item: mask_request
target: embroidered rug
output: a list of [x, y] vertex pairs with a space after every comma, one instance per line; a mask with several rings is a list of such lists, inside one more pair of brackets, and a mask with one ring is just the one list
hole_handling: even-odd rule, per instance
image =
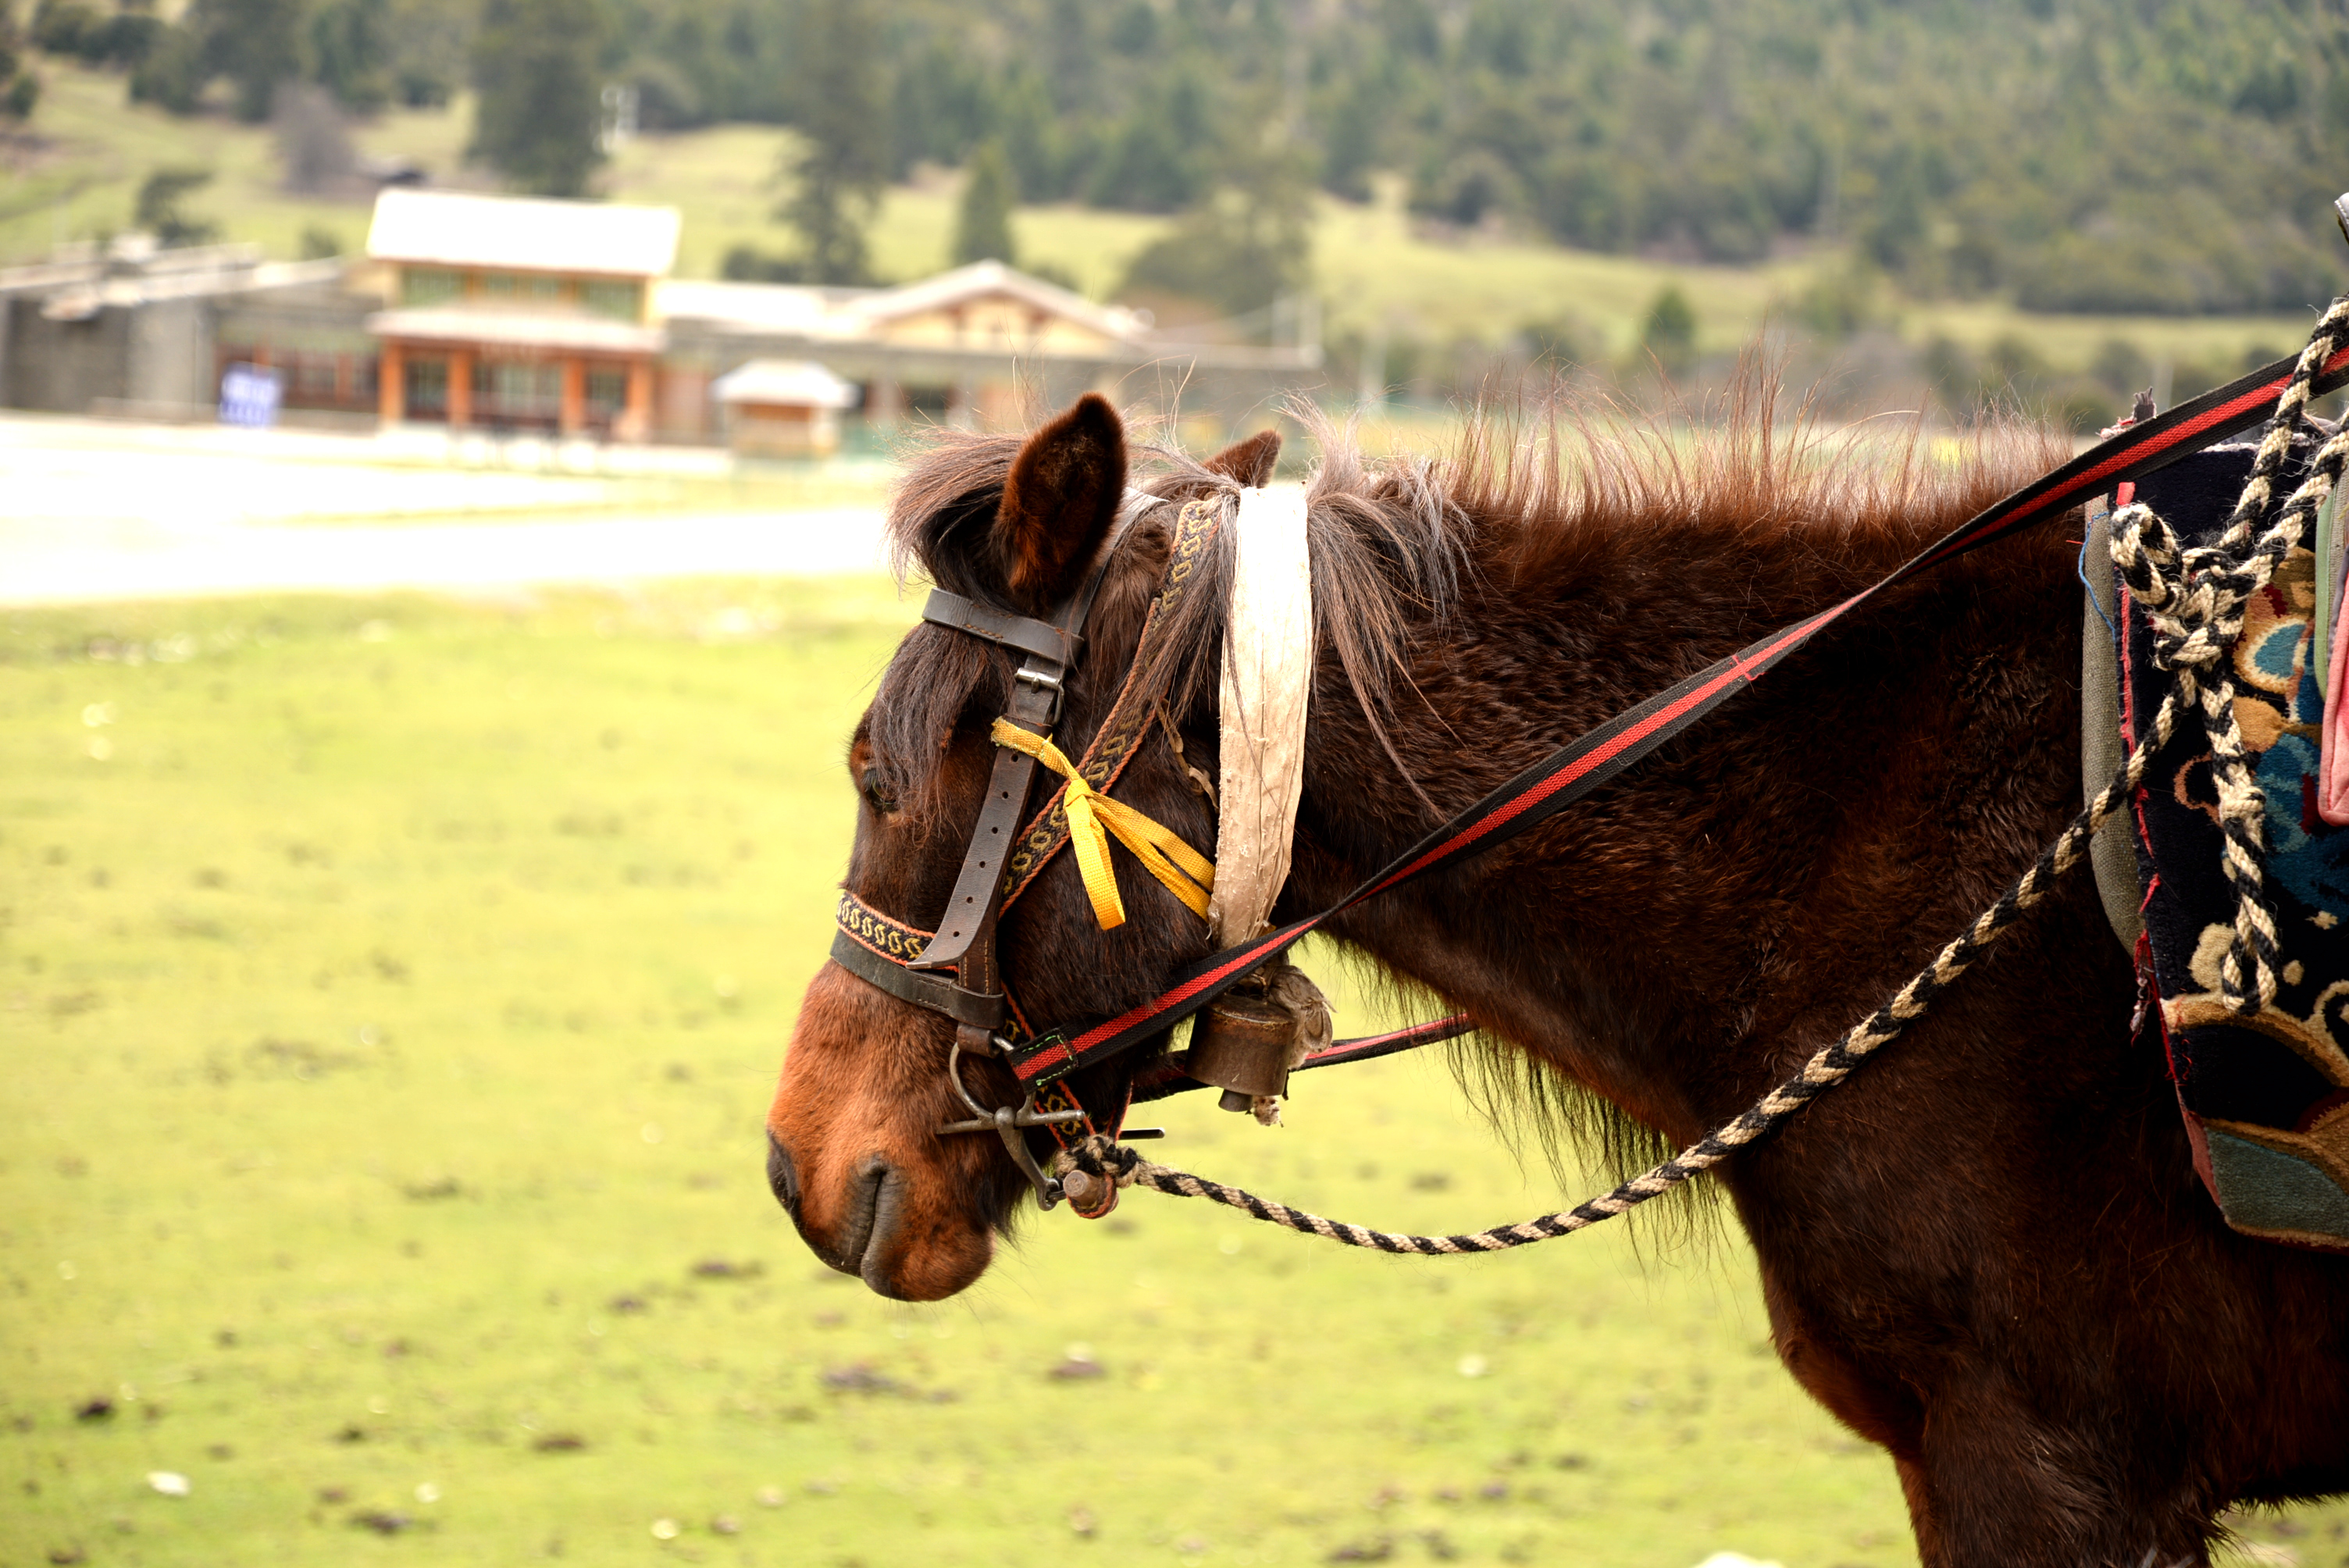
[[[2314, 662], [2315, 558], [2306, 547], [2294, 551], [2251, 604], [2235, 657], [2236, 712], [2265, 802], [2267, 884], [2281, 940], [2280, 985], [2276, 999], [2255, 1016], [2235, 1014], [2220, 996], [2219, 965], [2232, 930], [2234, 898], [2224, 877], [2208, 739], [2190, 708], [2170, 744], [2153, 759], [2132, 811], [2144, 901], [2141, 964], [2149, 960], [2170, 1068], [2192, 1140], [2198, 1171], [2234, 1230], [2280, 1242], [2349, 1251], [2349, 830], [2326, 826], [2315, 808], [2323, 699]], [[2247, 440], [2202, 451], [2138, 483], [2136, 497], [2162, 517], [2188, 547], [2215, 542], [2240, 492], [2256, 449]], [[2142, 611], [2121, 594], [2121, 737], [2127, 747], [2167, 693], [2170, 677], [2151, 662], [2152, 631]], [[2275, 493], [2287, 496], [2304, 473], [2313, 443], [2298, 449]]]

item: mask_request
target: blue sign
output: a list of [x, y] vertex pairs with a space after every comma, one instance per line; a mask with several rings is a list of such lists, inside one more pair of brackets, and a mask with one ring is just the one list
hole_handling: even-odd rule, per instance
[[224, 370], [220, 389], [219, 418], [222, 423], [252, 428], [268, 428], [274, 425], [282, 399], [282, 376], [274, 368], [237, 362]]

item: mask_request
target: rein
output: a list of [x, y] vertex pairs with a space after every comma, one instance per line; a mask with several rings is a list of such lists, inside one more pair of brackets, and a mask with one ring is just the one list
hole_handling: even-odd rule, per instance
[[[1190, 965], [1152, 999], [1077, 1034], [1059, 1029], [1018, 1042], [997, 1032], [1010, 1009], [994, 964], [994, 924], [1064, 841], [1076, 817], [1063, 790], [1019, 836], [1019, 849], [999, 871], [994, 844], [1022, 808], [1036, 753], [1005, 744], [940, 936], [918, 932], [844, 895], [833, 957], [885, 991], [957, 1020], [948, 1075], [975, 1118], [940, 1131], [997, 1130], [1048, 1209], [1065, 1194], [1081, 1213], [1105, 1214], [1123, 1184], [1213, 1200], [1294, 1229], [1387, 1252], [1443, 1253], [1499, 1250], [1568, 1234], [1670, 1191], [1775, 1129], [1897, 1037], [2084, 856], [2095, 832], [2133, 792], [2175, 722], [2174, 699], [2100, 794], [2002, 896], [1878, 1011], [1822, 1050], [1747, 1111], [1657, 1167], [1578, 1207], [1496, 1230], [1448, 1237], [1403, 1236], [1327, 1220], [1148, 1161], [1098, 1129], [1061, 1079], [1165, 1033], [1335, 915], [1421, 876], [1465, 862], [1524, 832], [1603, 785], [1757, 681], [1812, 638], [1886, 589], [2070, 510], [2111, 485], [2144, 476], [2275, 413], [2230, 536], [2246, 542], [2310, 399], [2349, 384], [2349, 295], [2328, 309], [2305, 349], [2118, 433], [1972, 518], [1866, 590], [1758, 640], [1581, 736], [1435, 829], [1334, 904]], [[924, 617], [1028, 652], [1007, 717], [1032, 737], [1046, 733], [1089, 606], [1122, 535], [1153, 498], [1134, 496], [1103, 540], [1081, 589], [1049, 623], [1026, 620], [935, 592]], [[1195, 500], [1180, 509], [1166, 586], [1154, 603], [1133, 668], [1107, 722], [1070, 774], [1099, 795], [1114, 782], [1152, 717], [1134, 696], [1164, 609], [1181, 591], [1220, 520], [1216, 504]], [[2223, 580], [2202, 594], [2203, 646], [2240, 630], [2240, 580], [2263, 583], [2330, 488], [2349, 443], [2337, 442], [2245, 560], [2217, 562]], [[1025, 1094], [1020, 1107], [988, 1109], [972, 1099], [958, 1073], [963, 1050], [1003, 1055]], [[1304, 1066], [1359, 1060], [1469, 1032], [1465, 1016], [1329, 1047]], [[2261, 928], [2252, 885], [2231, 961], [2259, 973]], [[1048, 1177], [1025, 1147], [1025, 1128], [1046, 1127], [1061, 1148]], [[1158, 1098], [1136, 1083], [1131, 1099]], [[956, 965], [954, 982], [931, 971]], [[897, 955], [923, 938], [918, 956]]]
[[2168, 744], [2186, 700], [2202, 707], [2220, 780], [2228, 876], [2238, 902], [2235, 938], [2222, 963], [2222, 987], [2236, 1012], [2255, 1016], [2274, 995], [2275, 934], [2260, 865], [2261, 805], [2235, 724], [2229, 663], [2250, 598], [2266, 586], [2349, 465], [2349, 420], [2326, 441], [2271, 527], [2252, 536], [2273, 505], [2273, 486], [2314, 396], [2349, 380], [2349, 295], [2330, 307], [2285, 381], [2274, 415], [2220, 546], [2182, 552], [2166, 523], [2140, 503], [2117, 514], [2111, 554], [2134, 595], [2146, 604], [2162, 645], [2159, 658], [2180, 676], [2114, 777], [2014, 883], [1881, 1008], [1825, 1048], [1742, 1115], [1642, 1174], [1568, 1210], [1471, 1234], [1428, 1236], [1387, 1233], [1328, 1219], [1155, 1163], [1096, 1135], [1067, 1152], [1064, 1185], [1081, 1202], [1098, 1181], [1107, 1190], [1137, 1183], [1171, 1195], [1208, 1198], [1264, 1221], [1357, 1247], [1400, 1253], [1446, 1254], [1506, 1250], [1583, 1230], [1682, 1185], [1782, 1125], [1899, 1036], [2084, 858], [2097, 831], [2134, 796], [2152, 758]]

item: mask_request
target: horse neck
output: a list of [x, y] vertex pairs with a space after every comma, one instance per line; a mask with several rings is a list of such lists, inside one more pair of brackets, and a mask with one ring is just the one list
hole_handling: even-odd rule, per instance
[[[2021, 869], [2076, 807], [2079, 589], [2060, 527], [1958, 562], [1862, 610], [1619, 780], [1494, 853], [1349, 912], [1335, 930], [1402, 982], [1424, 987], [1672, 1137], [1691, 1137], [1740, 1106], [1785, 1066], [1876, 1005]], [[1742, 535], [1702, 521], [1602, 531], [1536, 558], [1488, 548], [1481, 572], [1442, 623], [1423, 623], [1384, 722], [1390, 738], [1436, 809], [1447, 816], [1626, 707], [1878, 577], [1952, 518], [1861, 531], [1830, 541], [1806, 531]], [[1323, 668], [1316, 690], [1298, 847], [1282, 914], [1325, 906], [1441, 820], [1405, 784], [1338, 670]]]

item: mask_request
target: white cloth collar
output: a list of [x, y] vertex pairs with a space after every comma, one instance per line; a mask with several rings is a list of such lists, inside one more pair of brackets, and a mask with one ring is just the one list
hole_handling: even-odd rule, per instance
[[1270, 910], [1288, 877], [1301, 786], [1305, 727], [1312, 677], [1314, 634], [1305, 493], [1299, 485], [1242, 490], [1236, 521], [1236, 555], [1219, 698], [1220, 742], [1216, 884], [1207, 913], [1216, 945], [1236, 945], [1268, 928]]

